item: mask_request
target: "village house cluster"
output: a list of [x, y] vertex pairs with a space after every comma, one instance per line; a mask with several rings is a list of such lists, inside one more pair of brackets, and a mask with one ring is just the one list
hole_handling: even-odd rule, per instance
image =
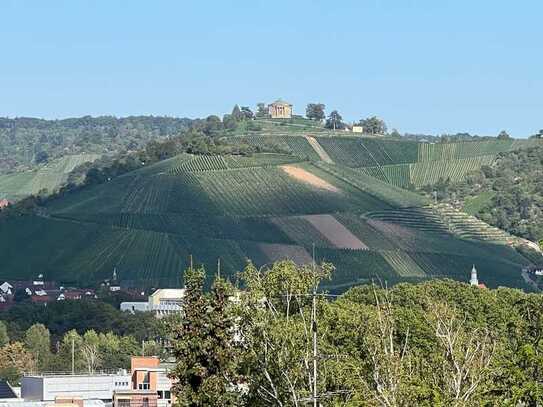
[[25, 299], [29, 299], [33, 303], [46, 304], [53, 301], [72, 300], [79, 300], [87, 298], [96, 298], [96, 293], [94, 289], [58, 286], [56, 282], [52, 281], [45, 281], [41, 273], [35, 280], [7, 280], [0, 284], [0, 310], [4, 310], [12, 306], [18, 301]]

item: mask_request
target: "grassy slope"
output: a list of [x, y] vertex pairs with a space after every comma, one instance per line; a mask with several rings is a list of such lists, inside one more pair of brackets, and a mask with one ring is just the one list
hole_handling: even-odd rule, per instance
[[471, 215], [475, 215], [483, 208], [489, 204], [495, 195], [495, 191], [485, 191], [474, 197], [472, 197], [466, 200], [463, 207], [463, 211]]

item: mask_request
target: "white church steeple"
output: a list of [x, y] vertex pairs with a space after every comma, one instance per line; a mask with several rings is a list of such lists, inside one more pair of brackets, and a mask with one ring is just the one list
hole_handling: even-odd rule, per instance
[[471, 272], [470, 285], [474, 286], [478, 286], [479, 284], [477, 274], [477, 270], [475, 267], [475, 265], [473, 265]]

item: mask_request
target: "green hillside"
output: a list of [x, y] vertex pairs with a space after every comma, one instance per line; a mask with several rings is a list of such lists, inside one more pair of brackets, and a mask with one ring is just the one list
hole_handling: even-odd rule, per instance
[[[443, 207], [432, 207], [426, 198], [402, 188], [405, 184], [390, 182], [391, 173], [386, 170], [371, 172], [362, 169], [392, 166], [417, 164], [421, 145], [413, 142], [346, 137], [313, 136], [320, 148], [308, 136], [282, 135], [243, 136], [256, 143], [265, 139], [284, 144], [287, 154], [255, 154], [251, 156], [195, 156], [184, 154], [120, 176], [106, 183], [89, 186], [48, 202], [39, 214], [0, 218], [0, 256], [2, 263], [0, 278], [28, 278], [39, 272], [56, 281], [92, 284], [108, 276], [115, 266], [121, 279], [135, 285], [178, 285], [181, 271], [193, 260], [205, 264], [212, 274], [220, 257], [221, 272], [232, 277], [250, 259], [261, 265], [286, 257], [301, 263], [310, 262], [314, 244], [316, 259], [332, 261], [338, 268], [327, 288], [340, 292], [354, 284], [377, 278], [391, 283], [441, 277], [467, 280], [472, 265], [477, 264], [481, 280], [490, 286], [506, 285], [524, 288], [520, 268], [530, 263], [510, 246], [517, 242], [507, 235], [502, 235]], [[324, 153], [333, 163], [319, 160]], [[488, 149], [478, 146], [478, 150], [488, 155]], [[243, 137], [231, 137], [234, 143]]]
[[271, 128], [263, 135], [250, 135], [244, 138], [250, 145], [274, 145], [296, 156], [313, 161], [323, 161], [323, 152], [329, 159], [328, 163], [355, 169], [359, 172], [401, 188], [420, 187], [434, 184], [441, 179], [445, 180], [449, 179], [454, 182], [462, 180], [465, 175], [484, 166], [493, 164], [499, 154], [533, 147], [542, 143], [538, 140], [498, 140], [470, 141], [451, 143], [422, 143], [411, 141], [390, 139], [383, 137], [362, 137], [343, 132], [333, 133], [324, 131], [314, 132], [310, 137], [300, 135], [295, 131], [289, 130], [289, 133], [279, 132], [276, 127], [273, 132]]
[[36, 194], [45, 189], [49, 192], [53, 192], [67, 181], [69, 173], [75, 168], [83, 163], [95, 161], [101, 155], [93, 154], [79, 154], [77, 155], [68, 155], [44, 165], [35, 170], [18, 172], [11, 174], [0, 175], [0, 199], [5, 198], [9, 200], [16, 200], [25, 196]]

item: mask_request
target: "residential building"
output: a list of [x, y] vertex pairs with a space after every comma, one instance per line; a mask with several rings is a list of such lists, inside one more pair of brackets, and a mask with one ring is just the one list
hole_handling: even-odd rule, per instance
[[172, 399], [171, 390], [172, 382], [167, 373], [167, 369], [160, 364], [160, 360], [156, 357], [132, 357], [131, 362], [131, 389], [127, 390], [119, 390], [114, 392], [113, 401], [113, 407], [169, 407], [172, 403]]
[[150, 390], [137, 390], [132, 389], [128, 390], [124, 390], [116, 391], [113, 396], [113, 400], [112, 407], [158, 407], [158, 398], [157, 393]]
[[268, 113], [271, 118], [275, 118], [290, 119], [292, 116], [292, 104], [279, 99], [274, 102], [268, 105]]

